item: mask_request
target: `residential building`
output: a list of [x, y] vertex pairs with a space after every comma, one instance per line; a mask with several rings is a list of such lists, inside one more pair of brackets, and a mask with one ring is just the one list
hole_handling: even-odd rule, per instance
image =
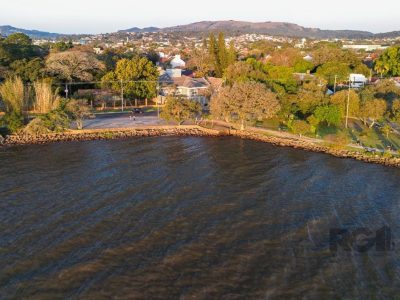
[[167, 69], [165, 73], [159, 77], [159, 81], [161, 85], [160, 94], [163, 103], [165, 96], [173, 95], [182, 96], [194, 101], [198, 102], [202, 105], [203, 109], [207, 109], [209, 100], [208, 94], [210, 83], [206, 79], [202, 78], [193, 78], [188, 76], [182, 75], [182, 69]]

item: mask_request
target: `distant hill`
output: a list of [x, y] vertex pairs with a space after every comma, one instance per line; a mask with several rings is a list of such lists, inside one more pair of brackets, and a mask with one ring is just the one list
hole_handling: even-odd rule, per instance
[[374, 35], [375, 38], [396, 38], [400, 37], [400, 31], [394, 31], [390, 32], [384, 33], [379, 33]]
[[156, 32], [160, 31], [160, 28], [154, 27], [149, 27], [143, 28], [133, 27], [133, 28], [117, 31], [121, 33], [132, 32], [138, 33], [149, 32]]
[[23, 33], [34, 39], [54, 39], [61, 36], [60, 34], [47, 32], [35, 30], [29, 30], [17, 28], [7, 25], [5, 26], [0, 26], [0, 35], [7, 36], [14, 33]]
[[203, 21], [190, 24], [171, 27], [162, 29], [162, 31], [173, 32], [204, 32], [221, 31], [233, 33], [251, 33], [264, 34], [278, 36], [299, 37], [323, 39], [326, 38], [369, 38], [374, 37], [373, 33], [365, 31], [345, 30], [323, 30], [316, 28], [309, 28], [300, 26], [296, 24], [281, 22], [246, 22], [229, 20], [231, 21]]
[[[249, 22], [229, 20], [230, 21], [205, 21], [182, 25], [164, 28], [151, 27], [141, 28], [135, 27], [117, 32], [122, 33], [134, 32], [138, 33], [151, 32], [162, 32], [203, 33], [222, 31], [228, 34], [244, 34], [249, 33], [264, 34], [274, 36], [284, 36], [289, 37], [322, 39], [335, 38], [363, 39], [372, 38], [393, 38], [400, 37], [400, 31], [396, 31], [376, 34], [367, 31], [347, 30], [324, 30], [317, 28], [310, 28], [291, 23], [281, 22]], [[83, 35], [75, 35], [61, 34], [42, 31], [21, 29], [7, 25], [5, 26], [0, 26], [0, 35], [7, 36], [13, 33], [18, 32], [24, 33], [34, 39], [54, 39], [62, 37], [74, 37], [91, 36], [87, 34]]]

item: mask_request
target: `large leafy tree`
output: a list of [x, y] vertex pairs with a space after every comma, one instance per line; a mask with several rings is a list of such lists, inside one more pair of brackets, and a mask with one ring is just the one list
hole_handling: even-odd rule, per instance
[[209, 75], [208, 74], [212, 68], [210, 60], [210, 56], [208, 51], [207, 48], [207, 44], [205, 40], [202, 47], [200, 48], [196, 48], [191, 52], [189, 61], [188, 62], [188, 66], [192, 68], [196, 73], [196, 77], [203, 77], [207, 75]]
[[358, 94], [353, 90], [349, 91], [345, 90], [342, 90], [333, 95], [332, 95], [330, 100], [331, 104], [337, 105], [339, 109], [342, 116], [346, 116], [347, 112], [347, 104], [349, 98], [349, 116], [356, 117], [358, 116], [360, 107], [360, 98]]
[[181, 125], [184, 121], [195, 118], [201, 111], [201, 107], [200, 103], [181, 97], [177, 97], [169, 96], [166, 100], [166, 104], [163, 108], [161, 115], [163, 118], [169, 121], [174, 121]]
[[18, 60], [11, 63], [10, 67], [15, 75], [20, 77], [23, 81], [28, 82], [33, 82], [43, 77], [45, 73], [44, 65], [44, 61], [40, 58], [35, 58], [31, 60], [26, 59]]
[[14, 33], [10, 35], [4, 40], [4, 43], [10, 44], [23, 45], [27, 46], [28, 45], [32, 45], [32, 41], [30, 37], [22, 33]]
[[46, 68], [49, 73], [58, 77], [59, 79], [69, 81], [69, 82], [76, 81], [89, 81], [93, 80], [95, 74], [105, 69], [104, 64], [97, 59], [94, 54], [88, 52], [76, 51], [68, 51], [55, 53], [50, 54], [46, 61]]
[[298, 85], [293, 75], [294, 71], [293, 68], [284, 66], [273, 66], [268, 68], [268, 72], [267, 81], [274, 91], [280, 94], [288, 93], [292, 93], [296, 92]]
[[305, 115], [312, 113], [315, 109], [317, 107], [327, 102], [325, 94], [325, 87], [320, 85], [315, 81], [311, 81], [303, 84], [303, 85], [294, 98], [294, 102], [292, 106], [292, 112], [295, 113], [300, 112]]
[[385, 114], [387, 110], [387, 104], [385, 100], [383, 99], [372, 99], [374, 100], [370, 100], [363, 102], [360, 108], [360, 112], [359, 114], [361, 118], [365, 125], [367, 125], [367, 120], [370, 119], [371, 121], [370, 128], [372, 128], [376, 121], [382, 118]]
[[225, 78], [227, 83], [231, 85], [237, 82], [242, 82], [253, 81], [258, 82], [267, 83], [267, 75], [262, 63], [257, 62], [251, 59], [245, 62], [241, 61], [237, 62], [226, 69]]
[[141, 99], [150, 99], [156, 97], [156, 90], [159, 74], [157, 69], [146, 57], [137, 57], [132, 59], [123, 59], [118, 62], [114, 71], [107, 73], [102, 79], [104, 85], [109, 86], [116, 91], [121, 91], [121, 83], [125, 96]]
[[399, 76], [400, 74], [400, 46], [395, 46], [387, 49], [385, 51], [376, 61], [375, 64], [375, 70], [382, 75]]
[[321, 122], [326, 122], [328, 126], [332, 125], [336, 126], [340, 125], [341, 119], [342, 116], [339, 108], [335, 105], [328, 105], [324, 106], [317, 107], [314, 114], [317, 119]]
[[264, 119], [273, 117], [280, 110], [280, 105], [275, 94], [266, 88], [265, 84], [253, 82], [239, 82], [241, 83], [236, 83], [232, 86], [227, 86], [222, 88], [219, 93], [213, 96], [211, 102], [211, 111], [213, 115], [219, 118], [223, 117], [228, 121], [235, 119], [240, 122], [242, 130], [244, 129], [245, 123], [248, 121]]
[[328, 84], [333, 85], [335, 81], [335, 76], [337, 76], [336, 78], [339, 82], [348, 80], [351, 70], [348, 64], [344, 63], [336, 62], [328, 62], [320, 66], [317, 70], [317, 75], [325, 79], [328, 83]]
[[16, 60], [29, 59], [27, 60], [37, 57], [43, 57], [46, 53], [43, 49], [37, 46], [33, 45], [31, 39], [27, 35], [20, 33], [15, 33], [4, 39], [0, 41], [0, 65], [8, 66]]

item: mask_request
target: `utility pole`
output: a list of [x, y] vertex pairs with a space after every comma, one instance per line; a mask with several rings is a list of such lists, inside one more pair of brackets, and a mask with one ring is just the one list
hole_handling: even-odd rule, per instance
[[159, 84], [157, 84], [156, 89], [156, 93], [157, 109], [157, 113], [158, 119], [160, 118], [160, 114], [159, 99], [159, 91], [160, 87]]
[[337, 79], [337, 75], [335, 75], [334, 80], [334, 95], [336, 93]]
[[123, 81], [121, 78], [121, 110], [123, 113], [124, 109], [124, 90], [123, 85]]
[[350, 98], [351, 82], [351, 77], [349, 77], [349, 86], [347, 99], [346, 112], [346, 119], [345, 126], [346, 130], [348, 128], [348, 124], [349, 110]]

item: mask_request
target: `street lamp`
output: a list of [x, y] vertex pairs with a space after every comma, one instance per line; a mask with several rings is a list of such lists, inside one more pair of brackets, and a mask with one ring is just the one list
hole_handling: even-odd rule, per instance
[[160, 114], [159, 99], [159, 93], [160, 89], [159, 84], [157, 84], [156, 89], [156, 93], [157, 109], [157, 113], [158, 119], [160, 118]]
[[68, 97], [68, 92], [69, 94], [68, 86], [66, 83], [65, 88], [65, 92], [64, 90], [66, 97], [67, 99]]

